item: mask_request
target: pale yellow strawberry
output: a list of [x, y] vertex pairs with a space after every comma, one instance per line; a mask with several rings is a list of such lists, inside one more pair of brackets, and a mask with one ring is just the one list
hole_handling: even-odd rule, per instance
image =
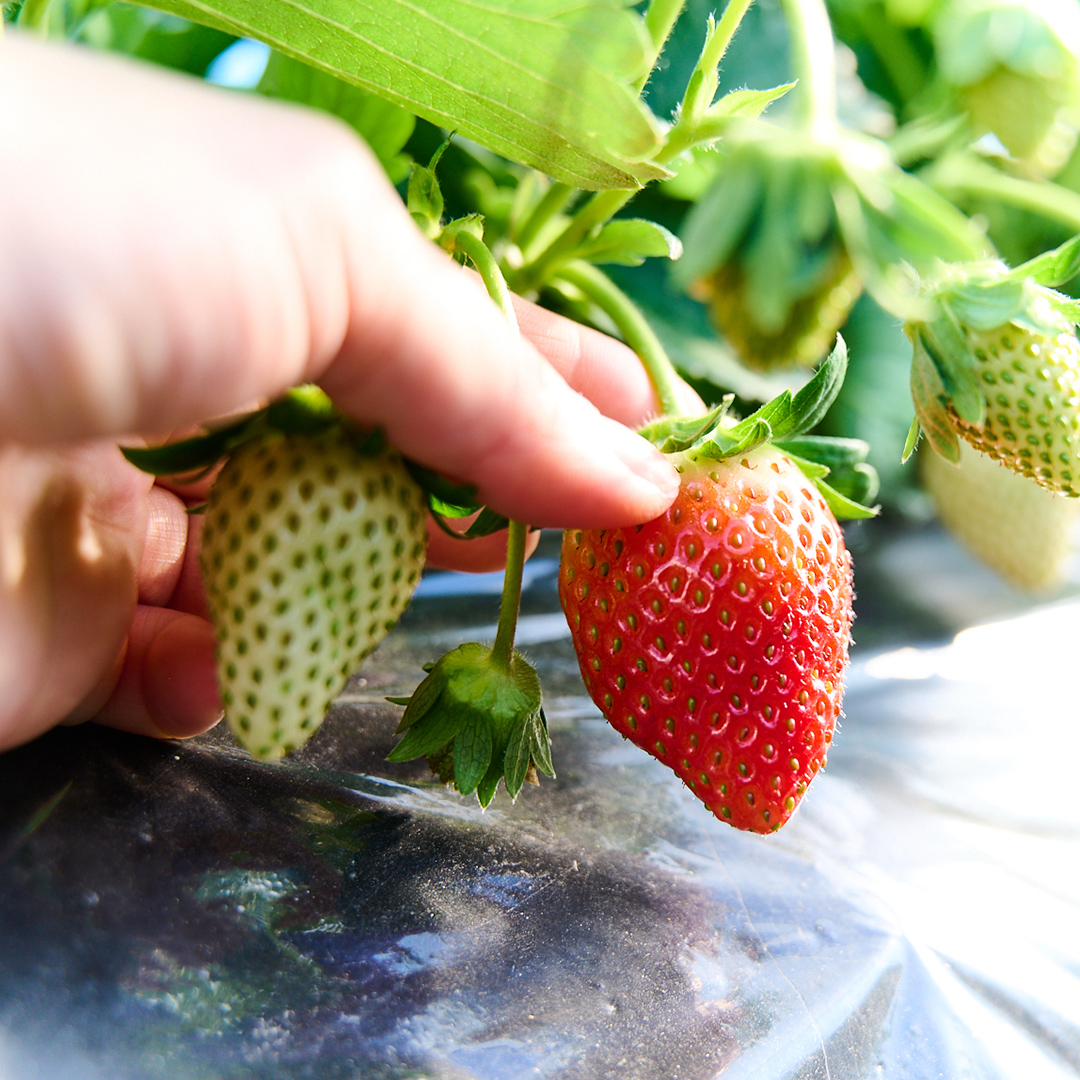
[[927, 448], [921, 455], [922, 479], [944, 525], [972, 553], [1016, 587], [1035, 592], [1052, 591], [1063, 584], [1077, 553], [1077, 542], [1080, 535], [1080, 500], [1048, 491], [965, 443], [960, 443], [960, 464], [955, 466]]

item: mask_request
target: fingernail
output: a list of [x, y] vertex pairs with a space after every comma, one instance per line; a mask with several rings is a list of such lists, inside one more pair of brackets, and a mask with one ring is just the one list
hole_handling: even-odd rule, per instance
[[218, 722], [223, 712], [216, 680], [215, 639], [212, 627], [207, 621], [192, 615], [182, 615], [171, 622], [158, 633], [148, 651], [144, 680], [145, 701], [154, 723], [166, 735], [183, 738], [202, 733]]
[[679, 474], [668, 458], [642, 437], [629, 431], [612, 445], [616, 457], [638, 478], [654, 490], [643, 495], [660, 505], [656, 513], [662, 512], [677, 495], [680, 484]]

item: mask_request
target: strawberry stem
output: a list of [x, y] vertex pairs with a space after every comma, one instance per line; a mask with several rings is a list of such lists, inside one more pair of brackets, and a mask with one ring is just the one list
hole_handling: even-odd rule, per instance
[[[523, 571], [529, 525], [518, 521], [509, 521], [508, 527], [507, 551], [499, 619], [491, 659], [505, 670], [510, 670], [521, 596]], [[512, 296], [496, 259], [483, 240], [463, 228], [453, 236], [453, 245], [469, 258], [480, 274], [491, 297], [516, 333], [519, 329], [512, 301]]]
[[660, 404], [662, 414], [668, 416], [678, 415], [680, 411], [677, 389], [678, 384], [675, 369], [662, 344], [636, 304], [601, 271], [589, 263], [575, 261], [567, 264], [559, 270], [557, 278], [577, 288], [614, 322], [627, 345], [637, 354], [646, 371]]
[[496, 304], [514, 331], [519, 329], [513, 306], [512, 296], [496, 259], [483, 240], [463, 228], [453, 236], [453, 247], [461, 251], [473, 264], [480, 275], [491, 298]]
[[508, 528], [507, 553], [499, 617], [494, 645], [491, 652], [492, 660], [505, 669], [509, 669], [513, 654], [517, 620], [519, 613], [528, 526], [522, 522], [510, 521]]
[[741, 22], [754, 0], [730, 0], [719, 22], [714, 24], [710, 15], [701, 56], [696, 65], [679, 108], [676, 123], [668, 133], [665, 143], [654, 159], [658, 164], [669, 162], [695, 143], [698, 137], [698, 128], [703, 116], [712, 103], [719, 83], [718, 68]]
[[636, 191], [623, 189], [609, 189], [595, 194], [579, 209], [563, 231], [557, 236], [533, 259], [522, 268], [515, 277], [515, 285], [518, 291], [533, 291], [539, 289], [549, 278], [553, 270], [562, 262], [571, 258], [581, 242], [595, 230], [604, 224], [633, 197]]
[[513, 239], [521, 252], [526, 252], [542, 229], [553, 217], [564, 209], [578, 189], [560, 182], [553, 182], [523, 222]]
[[789, 28], [792, 59], [799, 79], [800, 120], [805, 131], [818, 141], [831, 142], [836, 132], [836, 80], [835, 47], [830, 20], [823, 0], [780, 0]]

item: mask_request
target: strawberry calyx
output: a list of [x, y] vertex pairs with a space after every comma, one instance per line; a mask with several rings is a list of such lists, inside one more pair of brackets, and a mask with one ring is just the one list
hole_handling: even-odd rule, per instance
[[641, 428], [640, 433], [665, 453], [699, 464], [724, 460], [747, 453], [767, 443], [782, 451], [818, 488], [837, 519], [857, 519], [875, 516], [879, 508], [869, 505], [879, 489], [876, 471], [866, 462], [870, 447], [862, 440], [808, 435], [809, 431], [820, 422], [839, 392], [847, 369], [848, 356], [844, 340], [838, 336], [834, 349], [806, 385], [794, 393], [787, 389], [741, 421], [729, 417], [733, 394], [700, 417], [671, 416], [661, 418]]
[[461, 795], [475, 792], [482, 807], [488, 806], [502, 778], [511, 797], [516, 797], [525, 781], [535, 782], [536, 771], [554, 777], [547, 726], [541, 703], [541, 685], [535, 669], [518, 653], [513, 651], [507, 664], [497, 661], [494, 648], [473, 642], [461, 645], [437, 660], [410, 698], [389, 698], [391, 702], [407, 706], [397, 731], [404, 735], [387, 759], [402, 762], [423, 756], [444, 783], [452, 780]]
[[921, 294], [928, 307], [924, 318], [905, 322], [904, 330], [914, 346], [911, 382], [916, 415], [904, 457], [911, 454], [921, 431], [938, 454], [956, 464], [961, 452], [953, 414], [967, 424], [979, 426], [985, 422], [987, 401], [979, 382], [970, 334], [1010, 327], [1048, 338], [1073, 331], [1080, 316], [1080, 302], [1054, 289], [1080, 272], [1080, 236], [1076, 238], [1013, 269], [999, 260], [942, 265], [936, 273], [921, 283]]
[[[194, 481], [205, 475], [215, 466], [248, 443], [296, 435], [313, 435], [333, 429], [338, 430], [364, 456], [375, 456], [385, 451], [388, 445], [381, 429], [364, 427], [349, 420], [320, 388], [311, 383], [291, 389], [268, 405], [192, 437], [151, 447], [121, 447], [124, 457], [139, 469], [152, 475]], [[445, 525], [444, 518], [462, 518], [481, 511], [472, 486], [455, 482], [418, 463], [404, 458], [405, 467], [423, 491], [434, 520], [454, 537], [462, 536]], [[466, 535], [468, 539], [505, 526], [505, 519], [494, 523], [487, 517]]]

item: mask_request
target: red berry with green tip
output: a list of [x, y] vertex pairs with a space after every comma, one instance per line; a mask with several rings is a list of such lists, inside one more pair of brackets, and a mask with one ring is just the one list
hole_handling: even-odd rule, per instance
[[559, 593], [589, 694], [615, 729], [673, 769], [718, 818], [742, 829], [768, 834], [785, 824], [824, 761], [840, 711], [853, 612], [851, 562], [839, 526], [815, 485], [778, 449], [765, 445], [718, 462], [674, 455], [683, 472], [681, 491], [667, 513], [644, 526], [604, 530], [571, 530], [564, 534]]

